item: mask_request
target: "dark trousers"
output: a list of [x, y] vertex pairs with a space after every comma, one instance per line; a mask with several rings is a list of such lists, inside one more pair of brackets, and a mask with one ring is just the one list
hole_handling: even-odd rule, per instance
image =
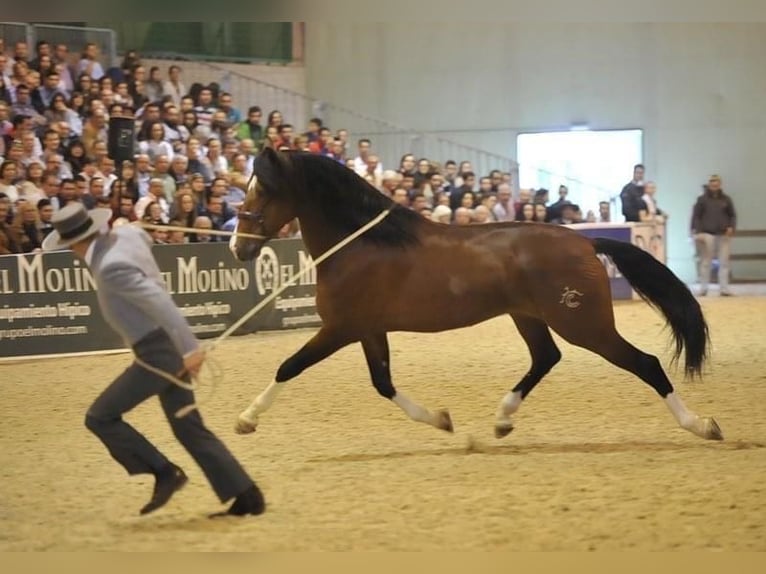
[[[217, 437], [205, 427], [199, 412], [195, 410], [180, 419], [174, 416], [178, 410], [194, 402], [194, 394], [134, 363], [113, 382], [98, 397], [87, 412], [85, 424], [105, 445], [113, 458], [131, 474], [154, 473], [170, 463], [168, 459], [142, 435], [122, 419], [122, 415], [152, 396], [157, 395], [175, 436], [202, 469], [219, 499], [224, 503], [254, 484], [234, 457]], [[159, 329], [150, 333], [132, 347], [136, 356], [149, 365], [175, 375], [183, 368], [183, 360], [164, 330]]]

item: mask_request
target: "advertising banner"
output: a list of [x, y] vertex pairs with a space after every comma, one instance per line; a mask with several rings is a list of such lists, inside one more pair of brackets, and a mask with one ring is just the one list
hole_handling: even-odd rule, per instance
[[[102, 318], [96, 297], [94, 281], [89, 270], [68, 251], [0, 257], [0, 358], [78, 353], [124, 349], [123, 343]], [[153, 250], [168, 291], [199, 339], [219, 336], [296, 272], [307, 268], [312, 261], [299, 238], [270, 241], [256, 261], [243, 263], [236, 260], [225, 243], [158, 245]], [[316, 271], [312, 269], [237, 330], [235, 334], [251, 333], [255, 331], [319, 326], [322, 322], [316, 313], [315, 299]]]

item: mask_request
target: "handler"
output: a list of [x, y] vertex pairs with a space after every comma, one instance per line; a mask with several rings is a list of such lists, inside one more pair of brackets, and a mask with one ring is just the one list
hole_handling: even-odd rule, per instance
[[[166, 290], [150, 248], [151, 240], [145, 232], [131, 225], [123, 225], [110, 231], [107, 224], [112, 214], [109, 209], [86, 210], [81, 203], [70, 203], [55, 214], [52, 220], [54, 228], [42, 244], [45, 251], [69, 248], [89, 266], [95, 281], [100, 308], [106, 320], [133, 350], [138, 360], [186, 381], [198, 373], [205, 359], [204, 351]], [[221, 502], [235, 498], [229, 510], [211, 516], [261, 514], [266, 508], [261, 491], [219, 439], [206, 428], [198, 411], [194, 410], [180, 419], [174, 416], [179, 409], [194, 403], [194, 393], [133, 362], [96, 400], [87, 412], [85, 424], [105, 445], [114, 459], [130, 474], [153, 474], [156, 481], [151, 499], [139, 512], [144, 515], [163, 506], [188, 480], [183, 470], [171, 462], [143, 436], [122, 419], [122, 415], [156, 394], [175, 435], [201, 468]]]

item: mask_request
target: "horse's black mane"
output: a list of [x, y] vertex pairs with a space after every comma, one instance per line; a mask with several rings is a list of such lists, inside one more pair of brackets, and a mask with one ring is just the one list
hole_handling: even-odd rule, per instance
[[418, 243], [417, 231], [423, 222], [422, 216], [409, 209], [396, 205], [393, 201], [351, 170], [330, 158], [310, 153], [295, 152], [287, 154], [291, 183], [303, 203], [319, 210], [328, 224], [338, 229], [345, 235], [357, 230], [376, 217], [382, 211], [393, 207], [391, 213], [378, 224], [364, 234], [361, 239], [371, 242], [393, 246], [404, 246]]

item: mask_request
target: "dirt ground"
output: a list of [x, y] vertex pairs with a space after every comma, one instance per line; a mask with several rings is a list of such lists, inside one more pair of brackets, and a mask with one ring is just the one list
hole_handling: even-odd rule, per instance
[[[199, 392], [205, 420], [241, 460], [267, 494], [267, 514], [245, 519], [208, 520], [207, 513], [221, 509], [200, 471], [172, 437], [155, 398], [126, 417], [190, 474], [190, 482], [164, 509], [143, 518], [137, 512], [151, 494], [152, 478], [127, 476], [83, 425], [85, 410], [96, 395], [130, 360], [126, 354], [0, 365], [0, 550], [218, 550], [241, 551], [302, 550], [680, 550], [766, 550], [766, 325], [766, 298], [742, 297], [727, 299], [712, 297], [702, 302], [711, 326], [714, 354], [703, 382], [682, 382], [679, 373], [670, 371], [681, 395], [699, 414], [716, 416], [726, 438], [722, 443], [704, 441], [676, 427], [671, 415], [649, 387], [594, 355], [561, 342], [564, 359], [519, 409], [513, 434], [499, 441], [492, 436], [494, 413], [502, 394], [522, 376], [528, 365], [528, 354], [510, 319], [502, 318], [468, 329], [432, 335], [398, 334], [391, 335], [393, 377], [401, 391], [430, 408], [449, 407], [456, 427], [454, 436], [408, 420], [395, 406], [377, 396], [370, 384], [360, 347], [351, 346], [289, 383], [254, 435], [238, 436], [231, 431], [236, 414], [270, 381], [279, 363], [310, 337], [310, 330], [260, 334], [228, 340], [214, 355], [225, 367], [225, 380], [212, 397], [207, 387]], [[661, 319], [642, 302], [617, 304], [618, 328], [632, 343], [669, 361]]]

